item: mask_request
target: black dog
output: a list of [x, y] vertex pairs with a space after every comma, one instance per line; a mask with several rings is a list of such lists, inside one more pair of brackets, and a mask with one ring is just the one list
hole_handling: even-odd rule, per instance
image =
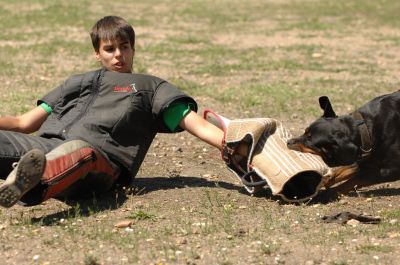
[[340, 168], [341, 173], [329, 180], [326, 187], [342, 182], [330, 189], [335, 195], [344, 194], [355, 188], [393, 181], [400, 179], [400, 92], [379, 96], [348, 115], [338, 116], [334, 112], [328, 97], [324, 96], [319, 98], [320, 107], [324, 110], [323, 116], [312, 123], [305, 131], [304, 135], [288, 140], [288, 147], [291, 149], [320, 155], [326, 164], [331, 167], [345, 166]]

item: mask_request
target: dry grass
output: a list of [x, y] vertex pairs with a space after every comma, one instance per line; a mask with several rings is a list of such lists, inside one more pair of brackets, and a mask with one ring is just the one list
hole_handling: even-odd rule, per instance
[[[87, 32], [94, 22], [103, 15], [114, 14], [123, 16], [135, 26], [137, 37], [135, 69], [167, 79], [195, 97], [202, 108], [209, 107], [231, 118], [241, 117], [268, 116], [281, 119], [294, 132], [300, 132], [309, 121], [320, 115], [317, 103], [318, 95], [330, 95], [337, 113], [346, 113], [375, 96], [397, 90], [399, 86], [400, 25], [397, 18], [400, 8], [397, 0], [378, 1], [345, 0], [333, 1], [238, 1], [154, 1], [56, 1], [0, 0], [0, 84], [1, 115], [21, 113], [35, 106], [36, 99], [61, 82], [71, 74], [96, 68]], [[187, 134], [158, 135], [141, 169], [130, 190], [112, 192], [103, 197], [67, 203], [51, 200], [31, 208], [16, 207], [9, 209], [0, 209], [1, 264], [264, 264], [395, 264], [399, 258], [400, 182], [366, 189], [329, 204], [286, 204], [268, 194], [258, 197], [248, 196], [220, 160], [219, 154]], [[381, 216], [383, 221], [378, 225], [339, 225], [321, 223], [321, 216], [347, 211]], [[132, 221], [129, 227], [117, 229], [114, 225], [124, 220]]]

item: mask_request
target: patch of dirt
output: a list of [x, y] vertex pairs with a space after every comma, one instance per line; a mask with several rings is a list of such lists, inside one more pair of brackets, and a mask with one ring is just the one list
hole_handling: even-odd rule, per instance
[[[396, 264], [400, 258], [400, 181], [356, 190], [336, 201], [322, 204], [314, 200], [298, 204], [288, 204], [267, 190], [256, 195], [248, 195], [239, 181], [221, 160], [220, 153], [187, 133], [161, 134], [156, 137], [137, 176], [130, 186], [84, 200], [63, 202], [52, 199], [37, 206], [26, 208], [18, 205], [10, 209], [0, 209], [0, 264], [78, 264], [91, 265], [150, 264], [154, 265], [179, 264], [222, 264], [302, 264], [307, 265]], [[173, 62], [144, 53], [136, 55], [142, 60], [150, 61], [149, 73], [168, 79], [181, 76], [205, 86], [212, 85], [222, 90], [255, 79], [268, 83], [285, 82], [300, 96], [296, 102], [287, 102], [300, 108], [316, 100], [301, 97], [304, 87], [295, 86], [298, 81], [329, 79], [367, 83], [372, 78], [394, 86], [399, 83], [398, 45], [393, 45], [393, 40], [400, 36], [400, 29], [383, 27], [355, 31], [349, 35], [336, 31], [331, 32], [294, 30], [270, 32], [278, 22], [267, 18], [258, 20], [248, 34], [240, 28], [240, 32], [210, 32], [208, 36], [214, 44], [227, 45], [238, 52], [257, 47], [266, 48], [265, 63], [282, 60], [288, 57], [300, 60], [315, 60], [328, 57], [330, 64], [325, 67], [334, 68], [343, 57], [348, 68], [361, 67], [361, 62], [376, 63], [385, 71], [372, 77], [367, 73], [353, 74], [349, 71], [326, 72], [303, 69], [297, 71], [288, 69], [233, 74], [228, 76], [188, 75], [190, 63], [201, 63], [202, 58], [186, 58], [189, 67], [182, 69], [175, 67]], [[37, 55], [30, 50], [16, 55], [16, 60], [31, 63], [29, 69], [12, 80], [6, 73], [0, 76], [3, 92], [0, 97], [3, 102], [14, 96], [14, 87], [26, 87], [34, 81], [34, 89], [23, 94], [38, 93], [62, 81], [66, 71], [73, 72], [89, 67], [90, 56], [76, 57], [67, 56], [61, 49], [58, 54], [51, 57], [48, 63], [37, 63]], [[182, 26], [190, 27], [191, 23], [168, 26], [160, 13], [154, 19], [162, 18], [157, 24], [137, 27], [139, 47], [162, 42], [169, 37], [183, 35]], [[197, 96], [200, 108], [210, 108], [229, 118], [255, 117], [257, 111], [237, 109], [237, 102], [220, 102], [207, 96]], [[382, 217], [380, 224], [366, 224], [354, 222], [343, 224], [323, 223], [321, 217], [346, 212]], [[299, 134], [313, 118], [306, 114], [281, 113], [279, 117], [294, 134]], [[335, 90], [341, 100], [340, 112], [348, 112], [355, 103], [341, 96], [350, 89], [362, 98], [375, 92], [356, 87]], [[144, 2], [126, 7], [125, 3], [114, 3], [113, 8], [133, 18], [150, 6]], [[15, 45], [22, 49], [33, 42], [46, 43], [45, 39], [26, 41], [0, 40], [0, 47]], [[298, 45], [314, 45], [323, 49], [305, 55], [303, 51], [286, 49]], [[69, 38], [84, 38], [79, 28], [63, 28]], [[173, 10], [166, 4], [154, 2], [155, 7], [150, 11], [162, 13]], [[110, 5], [91, 4], [94, 11], [105, 14]], [[3, 106], [0, 113], [13, 113], [15, 106]], [[6, 4], [4, 8], [12, 13], [17, 4]], [[45, 6], [29, 5], [25, 10], [39, 10]], [[63, 37], [57, 33], [50, 38]], [[197, 28], [205, 27], [192, 22]]]
[[[150, 149], [138, 175], [129, 189], [109, 193], [102, 197], [65, 203], [54, 200], [45, 201], [42, 205], [29, 208], [16, 206], [11, 210], [1, 209], [0, 235], [2, 239], [0, 249], [3, 264], [301, 264], [392, 264], [400, 255], [399, 249], [400, 235], [398, 214], [393, 216], [386, 213], [396, 213], [400, 206], [400, 181], [354, 192], [338, 201], [325, 204], [312, 201], [296, 205], [285, 203], [267, 191], [256, 196], [251, 196], [245, 192], [240, 183], [221, 161], [219, 153], [186, 133], [167, 135], [158, 135]], [[349, 223], [344, 225], [323, 223], [322, 216], [347, 212], [382, 217], [382, 224]], [[225, 109], [217, 102], [212, 102], [210, 107], [216, 110]], [[117, 229], [116, 225], [124, 221], [128, 223]]]

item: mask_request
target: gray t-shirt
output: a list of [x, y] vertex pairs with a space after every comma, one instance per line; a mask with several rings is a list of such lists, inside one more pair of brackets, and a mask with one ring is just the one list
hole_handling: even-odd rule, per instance
[[169, 83], [157, 77], [142, 74], [120, 73], [102, 70], [98, 70], [84, 74], [73, 76], [38, 101], [38, 105], [44, 102], [54, 110], [38, 131], [38, 135], [47, 138], [59, 138], [64, 140], [81, 139], [90, 143], [108, 156], [110, 160], [129, 171], [132, 175], [136, 174], [156, 134], [160, 132], [165, 133], [170, 132], [163, 121], [162, 112], [172, 103], [180, 101], [193, 105], [197, 112], [197, 104], [193, 99]]

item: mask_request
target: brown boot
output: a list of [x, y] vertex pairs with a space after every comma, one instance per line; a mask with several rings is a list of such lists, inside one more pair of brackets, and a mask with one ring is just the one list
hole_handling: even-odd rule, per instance
[[21, 158], [12, 172], [8, 176], [4, 183], [0, 187], [0, 206], [9, 208], [18, 202], [23, 195], [39, 183], [43, 174], [45, 167], [46, 162], [46, 158], [44, 152], [38, 149], [32, 149], [25, 154]]

